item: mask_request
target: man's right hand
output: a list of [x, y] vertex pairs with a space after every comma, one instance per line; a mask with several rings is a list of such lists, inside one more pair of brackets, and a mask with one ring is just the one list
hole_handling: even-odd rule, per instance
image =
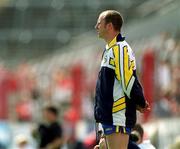
[[97, 145], [93, 148], [96, 149], [107, 149], [105, 141], [105, 138], [101, 138], [99, 142], [99, 145]]
[[97, 145], [93, 148], [95, 149], [99, 149], [99, 145]]
[[148, 102], [146, 100], [145, 105], [145, 107], [143, 108], [137, 105], [136, 108], [139, 112], [143, 113], [149, 111], [150, 111], [150, 107]]

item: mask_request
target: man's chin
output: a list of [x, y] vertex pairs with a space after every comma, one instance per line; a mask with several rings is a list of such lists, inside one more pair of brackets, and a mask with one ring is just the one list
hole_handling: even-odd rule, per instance
[[102, 35], [98, 33], [96, 34], [98, 34], [98, 38], [104, 39]]

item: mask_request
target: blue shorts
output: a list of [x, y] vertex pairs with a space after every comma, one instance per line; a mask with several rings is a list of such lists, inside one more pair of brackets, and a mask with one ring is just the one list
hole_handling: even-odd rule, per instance
[[130, 135], [131, 131], [131, 128], [129, 128], [122, 126], [118, 126], [110, 125], [102, 124], [102, 127], [105, 135], [109, 135], [113, 133], [121, 133]]

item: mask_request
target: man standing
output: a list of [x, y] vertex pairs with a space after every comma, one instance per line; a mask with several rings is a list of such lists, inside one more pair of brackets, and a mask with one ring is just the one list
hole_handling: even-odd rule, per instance
[[44, 110], [43, 113], [44, 118], [46, 122], [47, 123], [40, 124], [38, 130], [37, 134], [39, 137], [40, 142], [39, 144], [39, 148], [42, 149], [60, 149], [63, 143], [62, 132], [62, 128], [60, 124], [58, 122], [58, 111], [55, 107], [51, 106], [47, 106]]
[[101, 123], [104, 131], [105, 137], [106, 142], [107, 140], [108, 149], [127, 149], [129, 139], [129, 135], [131, 131], [136, 122], [136, 109], [143, 113], [148, 108], [148, 104], [144, 98], [143, 92], [140, 84], [137, 78], [136, 73], [136, 67], [135, 58], [133, 52], [131, 48], [125, 40], [125, 39], [121, 34], [121, 29], [123, 22], [123, 20], [119, 12], [112, 10], [107, 10], [100, 14], [95, 27], [97, 31], [100, 38], [104, 39], [107, 44], [104, 51], [102, 58], [101, 67], [98, 78], [96, 88], [95, 102], [94, 113], [96, 122]]

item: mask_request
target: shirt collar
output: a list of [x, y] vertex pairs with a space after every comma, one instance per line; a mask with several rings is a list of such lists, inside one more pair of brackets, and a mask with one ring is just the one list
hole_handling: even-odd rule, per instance
[[122, 41], [126, 40], [125, 39], [125, 37], [121, 37], [123, 36], [119, 33], [118, 35], [114, 37], [114, 38], [110, 43], [106, 45], [106, 49], [108, 49], [114, 46], [117, 42]]

